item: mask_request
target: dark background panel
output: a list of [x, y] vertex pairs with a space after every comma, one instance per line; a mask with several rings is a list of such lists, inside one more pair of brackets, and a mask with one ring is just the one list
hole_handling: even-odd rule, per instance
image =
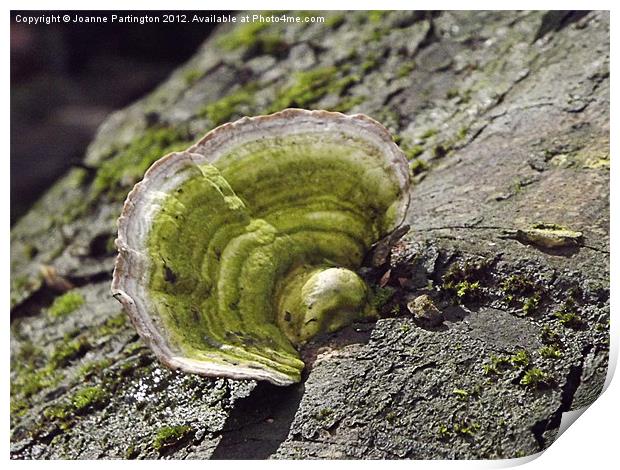
[[[123, 107], [149, 92], [180, 64], [187, 60], [218, 24], [166, 23], [85, 24], [61, 23], [30, 25], [14, 21], [17, 14], [34, 16], [51, 13], [58, 14], [110, 15], [110, 12], [15, 12], [11, 13], [10, 43], [11, 115], [11, 224], [20, 218], [44, 191], [73, 164], [79, 163], [97, 128], [111, 111]], [[114, 12], [115, 14], [158, 15], [171, 12], [135, 12]]]

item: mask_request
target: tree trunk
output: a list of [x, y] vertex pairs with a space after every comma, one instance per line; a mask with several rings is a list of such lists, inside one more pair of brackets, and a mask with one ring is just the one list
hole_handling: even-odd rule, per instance
[[[13, 458], [509, 458], [539, 452], [554, 441], [563, 412], [590, 404], [600, 393], [606, 376], [609, 338], [609, 13], [555, 12], [330, 12], [325, 23], [282, 23], [224, 26], [191, 59], [152, 94], [107, 119], [87, 152], [82, 165], [71, 170], [16, 224], [11, 235], [11, 454]], [[333, 335], [313, 352], [301, 385], [280, 388], [264, 383], [205, 378], [166, 370], [143, 344], [108, 291], [114, 259], [115, 222], [127, 193], [153, 161], [174, 149], [184, 148], [214, 127], [242, 116], [268, 113], [288, 106], [368, 114], [388, 127], [410, 159], [414, 181], [408, 218], [411, 230], [392, 250], [391, 263], [375, 273], [382, 279], [382, 318], [373, 324], [357, 324]], [[412, 300], [426, 293], [443, 314], [441, 326], [427, 327], [407, 310]]]

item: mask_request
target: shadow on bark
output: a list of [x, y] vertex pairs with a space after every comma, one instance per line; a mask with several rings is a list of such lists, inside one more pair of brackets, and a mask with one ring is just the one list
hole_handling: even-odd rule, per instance
[[229, 416], [222, 432], [222, 438], [210, 459], [219, 460], [244, 459], [249, 460], [267, 459], [277, 451], [279, 447], [287, 438], [305, 391], [305, 383], [320, 352], [330, 350], [337, 350], [353, 344], [367, 344], [375, 326], [375, 322], [361, 322], [350, 325], [335, 333], [316, 337], [301, 349], [301, 356], [307, 366], [302, 373], [302, 382], [286, 387], [276, 386], [267, 382], [260, 382], [248, 397], [235, 403], [235, 407]]
[[305, 387], [303, 382], [287, 387], [281, 387], [265, 382], [260, 382], [250, 395], [241, 401], [237, 402], [225, 425], [222, 438], [211, 458], [217, 460], [240, 459], [265, 459], [275, 453], [280, 445], [287, 437], [293, 420], [303, 396]]

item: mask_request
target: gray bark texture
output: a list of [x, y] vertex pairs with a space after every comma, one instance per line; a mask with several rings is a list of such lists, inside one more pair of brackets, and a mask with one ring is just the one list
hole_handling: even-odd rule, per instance
[[[609, 13], [601, 12], [329, 12], [324, 24], [223, 25], [192, 58], [149, 96], [109, 117], [88, 149], [83, 162], [55, 184], [11, 231], [11, 456], [16, 459], [77, 458], [336, 458], [489, 459], [518, 457], [536, 453], [553, 443], [563, 411], [586, 406], [596, 399], [606, 378], [609, 342]], [[109, 291], [113, 263], [116, 222], [125, 196], [152, 162], [172, 149], [184, 148], [219, 124], [247, 115], [263, 114], [289, 106], [365, 113], [387, 126], [410, 159], [414, 178], [408, 220], [412, 230], [391, 248], [391, 256], [366, 270], [381, 301], [382, 318], [373, 324], [356, 324], [310, 345], [304, 353], [307, 365], [302, 384], [284, 388], [257, 382], [207, 378], [166, 370], [143, 344]], [[541, 235], [532, 228], [541, 223], [565, 226], [569, 235], [559, 238], [553, 226]]]

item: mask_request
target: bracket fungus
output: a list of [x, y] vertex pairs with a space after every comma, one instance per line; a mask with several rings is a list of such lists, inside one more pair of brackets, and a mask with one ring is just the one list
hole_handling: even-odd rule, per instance
[[218, 127], [185, 151], [170, 154], [155, 162], [129, 194], [118, 222], [117, 257], [111, 292], [122, 303], [137, 330], [161, 361], [171, 368], [209, 376], [263, 380], [284, 386], [299, 381], [304, 366], [297, 349], [316, 334], [331, 332], [360, 319], [376, 316], [365, 281], [356, 273], [371, 245], [402, 224], [409, 201], [409, 177], [407, 160], [384, 127], [367, 116], [289, 109], [269, 116], [247, 117]]

